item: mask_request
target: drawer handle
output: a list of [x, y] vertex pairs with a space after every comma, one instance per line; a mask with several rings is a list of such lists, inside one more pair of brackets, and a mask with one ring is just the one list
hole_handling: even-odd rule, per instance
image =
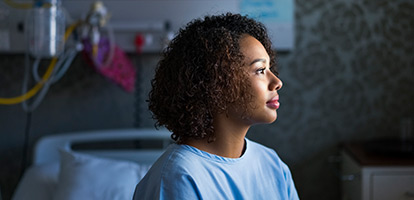
[[352, 181], [358, 178], [359, 178], [359, 174], [350, 174], [346, 175], [342, 175], [341, 178], [342, 181]]

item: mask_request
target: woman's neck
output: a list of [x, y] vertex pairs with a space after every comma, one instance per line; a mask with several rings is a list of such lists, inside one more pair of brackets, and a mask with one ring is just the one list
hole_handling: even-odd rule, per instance
[[239, 123], [235, 123], [230, 120], [225, 115], [216, 116], [213, 126], [215, 131], [214, 135], [215, 137], [215, 141], [209, 143], [207, 138], [199, 140], [194, 139], [186, 142], [189, 145], [199, 149], [219, 156], [231, 158], [238, 158], [244, 153], [245, 141], [245, 137], [250, 126], [247, 126]]

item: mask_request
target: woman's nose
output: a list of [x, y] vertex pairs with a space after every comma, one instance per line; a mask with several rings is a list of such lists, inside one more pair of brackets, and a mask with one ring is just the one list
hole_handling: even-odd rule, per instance
[[280, 90], [282, 88], [283, 84], [283, 82], [276, 76], [272, 73], [270, 79], [269, 86], [269, 90]]

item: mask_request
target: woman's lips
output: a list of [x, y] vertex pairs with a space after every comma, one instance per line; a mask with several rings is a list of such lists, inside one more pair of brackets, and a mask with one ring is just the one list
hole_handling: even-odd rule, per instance
[[280, 97], [276, 97], [271, 100], [267, 102], [266, 101], [266, 106], [273, 109], [278, 109], [280, 107], [279, 98]]

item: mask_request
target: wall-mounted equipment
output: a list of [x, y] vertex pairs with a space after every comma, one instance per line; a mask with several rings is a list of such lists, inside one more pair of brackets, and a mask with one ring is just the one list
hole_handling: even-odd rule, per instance
[[[0, 53], [21, 53], [30, 54], [34, 60], [33, 64], [25, 64], [27, 74], [30, 70], [36, 83], [30, 90], [28, 86], [28, 74], [25, 77], [21, 96], [10, 98], [0, 98], [0, 104], [12, 104], [23, 103], [24, 110], [31, 111], [38, 105], [46, 93], [50, 85], [59, 80], [65, 72], [78, 51], [82, 50], [89, 57], [97, 71], [114, 80], [128, 91], [132, 91], [134, 77], [125, 83], [125, 78], [116, 67], [112, 70], [109, 66], [121, 66], [119, 63], [123, 63], [129, 74], [135, 74], [132, 66], [122, 51], [133, 52], [160, 53], [178, 30], [193, 19], [202, 17], [206, 15], [214, 15], [228, 12], [246, 14], [264, 23], [268, 28], [272, 42], [277, 50], [290, 51], [293, 47], [293, 0], [167, 0], [105, 0], [101, 1], [87, 0], [38, 0], [16, 3], [12, 0], [4, 0], [0, 4], [0, 46]], [[44, 75], [40, 77], [37, 71], [41, 59], [52, 59]], [[37, 95], [30, 105], [25, 101]], [[74, 33], [69, 43], [64, 42]], [[113, 64], [112, 60], [119, 62]], [[26, 8], [24, 10], [14, 8]]]
[[[137, 34], [141, 34], [148, 41], [142, 48], [142, 52], [160, 52], [165, 45], [164, 38], [168, 35], [165, 31], [165, 22], [169, 23], [170, 32], [175, 32], [181, 27], [193, 19], [207, 15], [228, 12], [247, 14], [263, 22], [269, 30], [272, 41], [277, 50], [291, 50], [294, 45], [294, 41], [293, 0], [190, 0], [102, 0], [110, 12], [111, 20], [108, 25], [113, 29], [116, 42], [124, 51], [135, 52], [136, 48], [134, 44]], [[23, 52], [25, 46], [22, 40], [23, 36], [17, 27], [20, 25], [24, 18], [18, 13], [13, 11], [10, 15], [9, 31], [10, 43], [9, 48], [0, 48], [0, 52]], [[62, 0], [62, 6], [73, 19], [85, 18], [85, 14], [94, 0]]]
[[[63, 9], [61, 7], [61, 0], [38, 0], [34, 3], [34, 7], [30, 10], [25, 24], [28, 32], [29, 32], [28, 37], [29, 37], [28, 44], [30, 52], [34, 57], [40, 57], [49, 58], [60, 55], [64, 49], [65, 17]], [[43, 6], [45, 4], [49, 5]]]

